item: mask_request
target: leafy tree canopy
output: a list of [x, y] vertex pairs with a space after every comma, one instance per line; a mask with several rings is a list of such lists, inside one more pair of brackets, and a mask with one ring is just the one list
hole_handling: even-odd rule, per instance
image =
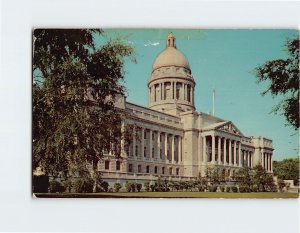
[[91, 174], [86, 170], [86, 161], [92, 162], [95, 173], [97, 163], [105, 151], [111, 151], [120, 156], [120, 142], [124, 134], [121, 129], [121, 122], [123, 115], [114, 105], [115, 98], [126, 93], [123, 85], [124, 77], [124, 63], [127, 56], [134, 61], [134, 51], [132, 47], [123, 43], [119, 39], [107, 41], [96, 48], [95, 37], [102, 37], [102, 30], [94, 29], [36, 29], [33, 33], [33, 162], [33, 169], [37, 166], [43, 166], [48, 174], [55, 175], [62, 174], [67, 177], [74, 173], [81, 175]]
[[299, 156], [298, 158], [290, 159], [285, 159], [282, 161], [273, 161], [273, 171], [275, 176], [278, 176], [278, 179], [287, 180], [294, 180], [295, 185], [299, 184]]
[[277, 114], [283, 114], [290, 125], [292, 125], [295, 129], [299, 128], [299, 38], [295, 38], [297, 39], [289, 40], [286, 44], [286, 49], [288, 53], [289, 57], [286, 59], [280, 59], [268, 61], [264, 64], [256, 69], [256, 73], [257, 81], [260, 82], [268, 80], [270, 84], [269, 86], [262, 94], [270, 93], [274, 96], [279, 96], [283, 99], [273, 108], [273, 112]]

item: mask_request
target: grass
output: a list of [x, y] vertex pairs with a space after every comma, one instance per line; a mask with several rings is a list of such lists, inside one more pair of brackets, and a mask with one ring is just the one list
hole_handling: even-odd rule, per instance
[[278, 193], [268, 192], [246, 193], [240, 193], [206, 192], [141, 192], [129, 193], [121, 192], [119, 193], [62, 193], [58, 193], [54, 194], [50, 193], [39, 194], [35, 194], [36, 197], [45, 198], [229, 198], [233, 199], [246, 198], [250, 199], [254, 198], [259, 199], [282, 198], [286, 199], [287, 198], [299, 198], [299, 193]]

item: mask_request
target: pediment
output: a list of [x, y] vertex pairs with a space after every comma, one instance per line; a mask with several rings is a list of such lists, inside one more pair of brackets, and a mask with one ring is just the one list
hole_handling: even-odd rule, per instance
[[215, 128], [216, 129], [226, 132], [227, 132], [241, 136], [243, 136], [242, 132], [231, 122], [229, 122], [231, 121], [227, 122]]

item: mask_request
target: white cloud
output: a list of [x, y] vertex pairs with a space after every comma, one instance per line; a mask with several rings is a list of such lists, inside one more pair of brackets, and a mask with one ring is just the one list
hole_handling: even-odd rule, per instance
[[157, 42], [153, 42], [149, 41], [143, 45], [147, 47], [148, 46], [157, 46], [161, 43]]

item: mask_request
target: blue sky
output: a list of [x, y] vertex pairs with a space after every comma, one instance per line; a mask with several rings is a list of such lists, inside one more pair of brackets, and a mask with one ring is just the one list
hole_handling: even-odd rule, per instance
[[298, 37], [297, 30], [205, 30], [153, 29], [125, 29], [119, 30], [115, 29], [103, 30], [108, 38], [122, 37], [125, 42], [134, 46], [136, 53], [137, 64], [126, 62], [125, 67], [126, 72], [125, 85], [128, 91], [127, 101], [147, 107], [148, 97], [147, 82], [151, 75], [151, 67], [156, 57], [166, 46], [165, 40], [168, 33], [172, 31], [176, 38], [177, 48], [184, 53], [189, 61], [194, 79], [196, 83], [195, 94], [196, 111], [207, 112], [212, 111], [212, 89], [216, 90], [215, 109], [215, 115], [226, 120], [231, 120], [246, 136], [264, 136], [273, 140], [274, 152], [274, 160], [280, 160], [287, 157], [297, 157], [298, 133], [286, 125], [285, 117], [271, 113], [272, 107], [280, 100], [269, 95], [261, 96], [260, 93], [267, 87], [267, 83], [257, 83], [254, 74], [254, 68], [269, 60], [287, 57], [284, 45], [288, 38]]

